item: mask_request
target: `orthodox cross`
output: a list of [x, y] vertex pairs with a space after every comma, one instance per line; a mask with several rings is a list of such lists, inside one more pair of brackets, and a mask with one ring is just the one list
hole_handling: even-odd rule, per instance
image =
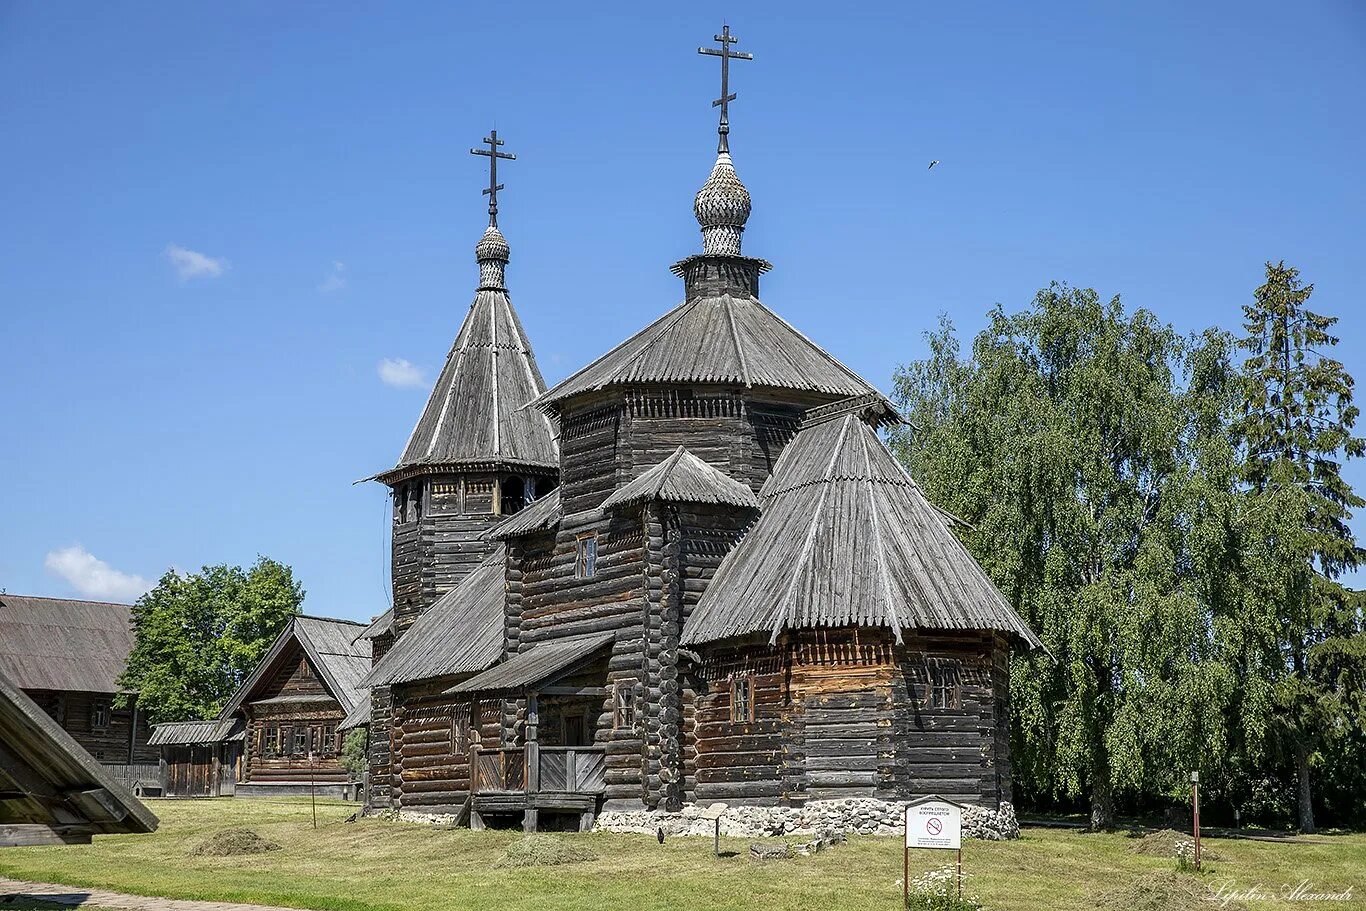
[[497, 182], [497, 163], [498, 159], [516, 160], [515, 154], [499, 151], [498, 147], [504, 145], [504, 141], [499, 139], [495, 129], [482, 142], [490, 147], [486, 149], [471, 148], [470, 153], [476, 155], [484, 156], [489, 158], [489, 187], [483, 190], [481, 194], [490, 196], [489, 207], [490, 226], [497, 227], [497, 192], [505, 187]]
[[720, 107], [720, 119], [718, 128], [719, 138], [718, 152], [728, 152], [728, 134], [729, 130], [728, 111], [728, 104], [737, 97], [734, 93], [729, 92], [728, 80], [729, 72], [729, 63], [730, 59], [753, 60], [752, 54], [730, 50], [730, 45], [737, 43], [739, 39], [729, 33], [729, 25], [724, 25], [722, 34], [714, 36], [714, 40], [722, 45], [719, 49], [703, 47], [698, 48], [699, 54], [721, 57], [721, 97], [711, 103], [713, 107]]

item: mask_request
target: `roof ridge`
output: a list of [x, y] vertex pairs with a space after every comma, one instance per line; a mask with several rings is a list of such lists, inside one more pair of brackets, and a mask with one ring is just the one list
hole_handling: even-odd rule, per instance
[[135, 603], [118, 602], [90, 599], [36, 595], [27, 595], [11, 592], [0, 593], [0, 603], [7, 598], [16, 598], [30, 600], [42, 600], [119, 607], [134, 607]]

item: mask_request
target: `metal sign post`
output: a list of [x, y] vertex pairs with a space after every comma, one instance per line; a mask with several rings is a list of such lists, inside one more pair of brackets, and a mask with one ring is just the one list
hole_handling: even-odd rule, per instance
[[909, 851], [913, 848], [944, 849], [956, 850], [957, 894], [961, 899], [962, 875], [961, 826], [962, 818], [962, 805], [935, 795], [915, 800], [907, 806], [905, 812], [905, 842], [903, 852], [903, 908], [909, 901]]

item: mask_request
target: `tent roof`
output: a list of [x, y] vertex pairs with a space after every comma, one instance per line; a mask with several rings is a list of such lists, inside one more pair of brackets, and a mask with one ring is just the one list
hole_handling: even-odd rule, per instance
[[776, 638], [783, 629], [844, 626], [887, 627], [899, 638], [906, 629], [997, 630], [1038, 646], [1038, 638], [1013, 610], [870, 426], [853, 413], [802, 429], [783, 452], [760, 496], [763, 512], [741, 543], [727, 555], [684, 627], [683, 642], [696, 643], [761, 632]]

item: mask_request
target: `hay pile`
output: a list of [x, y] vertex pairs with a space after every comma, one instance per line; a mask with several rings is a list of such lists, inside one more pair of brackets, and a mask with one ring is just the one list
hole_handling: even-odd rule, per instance
[[220, 831], [195, 847], [191, 853], [198, 856], [213, 856], [218, 857], [256, 854], [279, 850], [281, 846], [262, 837], [251, 829], [243, 828], [228, 828]]
[[[1162, 829], [1139, 836], [1135, 832], [1134, 843], [1129, 847], [1132, 852], [1146, 856], [1166, 858], [1176, 858], [1183, 852], [1188, 859], [1193, 858], [1193, 836], [1189, 833], [1180, 832], [1170, 829]], [[1223, 860], [1218, 854], [1210, 849], [1207, 843], [1202, 843], [1202, 860], [1207, 861]]]
[[552, 866], [598, 860], [598, 854], [572, 837], [563, 837], [542, 833], [532, 833], [508, 845], [504, 857], [496, 866], [502, 868], [544, 866]]
[[1115, 911], [1208, 911], [1212, 908], [1222, 908], [1228, 911], [1246, 911], [1246, 906], [1236, 902], [1211, 902], [1212, 890], [1196, 875], [1174, 871], [1161, 871], [1141, 875], [1127, 885], [1101, 894], [1096, 899], [1098, 907]]

